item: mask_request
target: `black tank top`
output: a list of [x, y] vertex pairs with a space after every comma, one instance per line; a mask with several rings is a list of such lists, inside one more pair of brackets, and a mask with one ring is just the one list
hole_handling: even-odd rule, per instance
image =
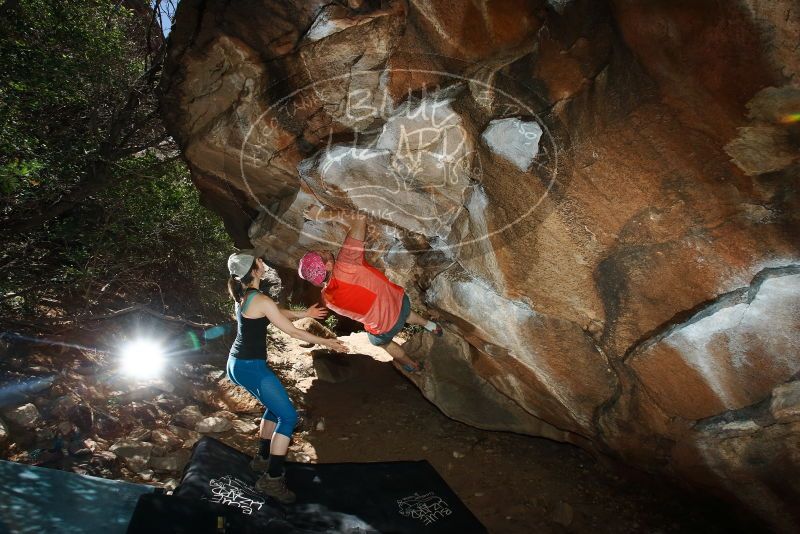
[[261, 293], [257, 289], [253, 288], [246, 291], [243, 300], [243, 304], [236, 303], [237, 334], [229, 353], [229, 355], [239, 359], [265, 359], [267, 351], [266, 333], [269, 320], [265, 317], [255, 319], [247, 318], [242, 315], [242, 309], [247, 307], [254, 298], [256, 293]]

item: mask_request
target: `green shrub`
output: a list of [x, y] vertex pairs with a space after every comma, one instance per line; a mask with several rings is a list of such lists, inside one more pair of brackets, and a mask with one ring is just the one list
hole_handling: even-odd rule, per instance
[[149, 300], [156, 310], [211, 322], [229, 317], [230, 306], [225, 297], [225, 259], [231, 245], [220, 219], [202, 207], [187, 168], [168, 143], [153, 143], [165, 135], [157, 113], [155, 90], [158, 72], [143, 86], [144, 74], [155, 57], [150, 48], [164, 43], [148, 33], [149, 16], [134, 13], [122, 3], [109, 0], [21, 0], [0, 4], [0, 61], [4, 71], [0, 81], [0, 222], [5, 228], [27, 220], [34, 214], [47, 214], [51, 207], [98, 176], [103, 180], [56, 217], [23, 231], [0, 233], [0, 317], [7, 319], [68, 316], [101, 313]]

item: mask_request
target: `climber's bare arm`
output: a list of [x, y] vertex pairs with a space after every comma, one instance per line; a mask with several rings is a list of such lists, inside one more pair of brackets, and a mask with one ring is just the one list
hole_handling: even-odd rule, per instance
[[366, 215], [356, 211], [348, 210], [324, 208], [314, 205], [305, 210], [304, 215], [308, 220], [323, 221], [336, 221], [349, 226], [348, 237], [364, 241], [366, 236]]

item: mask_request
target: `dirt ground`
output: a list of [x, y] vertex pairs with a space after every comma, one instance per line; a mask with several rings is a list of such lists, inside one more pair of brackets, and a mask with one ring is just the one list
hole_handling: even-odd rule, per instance
[[355, 352], [370, 353], [320, 357], [327, 365], [316, 364], [317, 371], [336, 383], [308, 376], [314, 355], [287, 337], [272, 346], [270, 363], [303, 399], [305, 420], [291, 447], [290, 460], [326, 463], [425, 459], [430, 462], [478, 518], [492, 533], [562, 533], [755, 532], [762, 528], [748, 518], [734, 516], [735, 506], [710, 499], [703, 499], [647, 474], [617, 471], [578, 448], [546, 440], [508, 433], [479, 430], [449, 419], [433, 405], [391, 364], [388, 356], [368, 344], [364, 333], [343, 338]]
[[[363, 332], [342, 338], [353, 354], [334, 355], [307, 347], [277, 331], [272, 331], [268, 362], [281, 378], [303, 417], [290, 447], [289, 461], [324, 463], [416, 460], [427, 459], [491, 533], [720, 533], [765, 531], [759, 523], [737, 513], [737, 506], [704, 498], [637, 471], [615, 469], [576, 447], [533, 437], [475, 429], [447, 418], [391, 363], [389, 355], [369, 344]], [[198, 391], [176, 390], [165, 399], [163, 394], [153, 399], [117, 405], [101, 392], [100, 375], [78, 351], [73, 362], [58, 350], [48, 348], [24, 358], [11, 358], [3, 365], [27, 372], [61, 370], [59, 382], [34, 400], [46, 412], [69, 388], [92, 402], [96, 412], [93, 429], [84, 432], [105, 448], [120, 437], [142, 434], [142, 430], [167, 426], [181, 407], [197, 403]], [[68, 456], [42, 465], [76, 472], [167, 487], [179, 473], [134, 474], [118, 461], [105, 462], [102, 451], [81, 460]], [[8, 449], [5, 458], [26, 463], [43, 462], [29, 454], [33, 448], [52, 441], [56, 420], [45, 429], [17, 433], [22, 440]], [[223, 342], [207, 351], [199, 369], [223, 382], [227, 347]], [[256, 432], [231, 430], [214, 436], [251, 455], [257, 451]], [[101, 409], [114, 410], [119, 422], [106, 430]], [[238, 413], [239, 422], [258, 423], [261, 412]]]

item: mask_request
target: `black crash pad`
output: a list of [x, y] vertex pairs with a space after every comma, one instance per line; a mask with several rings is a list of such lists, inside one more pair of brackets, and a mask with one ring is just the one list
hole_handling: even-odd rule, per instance
[[299, 497], [294, 505], [283, 505], [258, 493], [254, 488], [258, 475], [249, 469], [250, 457], [212, 438], [204, 437], [197, 443], [180, 484], [172, 496], [163, 495], [143, 496], [138, 505], [128, 533], [158, 534], [162, 532], [284, 532], [301, 533], [324, 532], [439, 533], [443, 532], [478, 533], [487, 531], [427, 461], [324, 464], [286, 463], [287, 484]]

